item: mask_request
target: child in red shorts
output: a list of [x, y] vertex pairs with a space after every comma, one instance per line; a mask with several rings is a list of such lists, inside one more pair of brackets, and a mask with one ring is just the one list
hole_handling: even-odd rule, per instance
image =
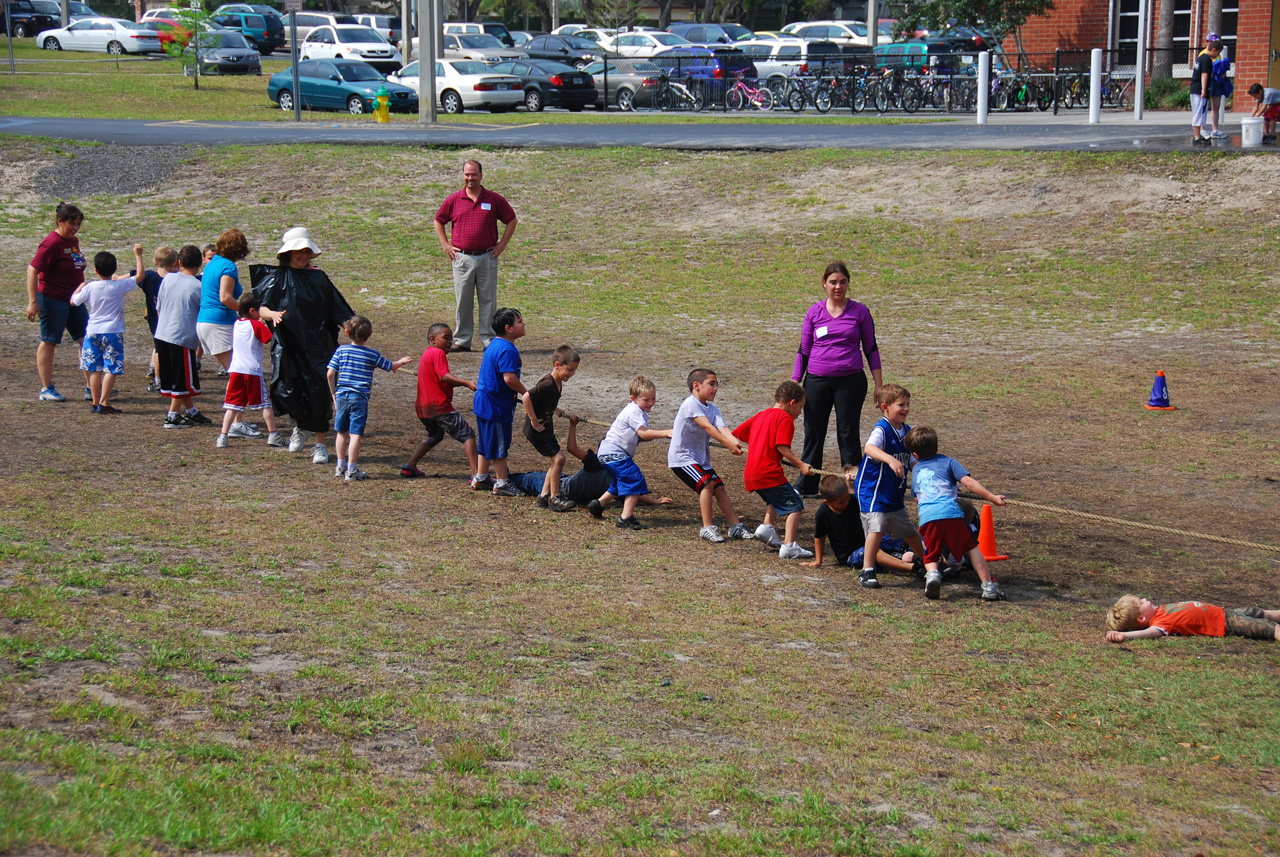
[[1107, 614], [1108, 642], [1121, 643], [1127, 640], [1169, 636], [1241, 636], [1255, 639], [1280, 640], [1280, 610], [1266, 610], [1259, 607], [1225, 608], [1199, 601], [1185, 601], [1159, 606], [1148, 599], [1126, 594], [1120, 598]]
[[274, 337], [262, 318], [277, 324], [285, 317], [285, 311], [274, 311], [261, 307], [261, 298], [255, 291], [245, 291], [240, 298], [238, 305], [238, 318], [233, 327], [232, 352], [221, 431], [216, 440], [216, 448], [228, 448], [230, 438], [260, 438], [264, 435], [255, 427], [237, 419], [246, 410], [261, 410], [268, 429], [267, 444], [273, 447], [285, 447], [289, 442], [278, 433], [262, 372], [263, 345]]

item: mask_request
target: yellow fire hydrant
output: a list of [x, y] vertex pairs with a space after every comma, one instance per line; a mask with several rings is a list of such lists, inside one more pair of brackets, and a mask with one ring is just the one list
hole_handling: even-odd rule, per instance
[[378, 123], [389, 123], [389, 106], [390, 92], [382, 85], [379, 89], [375, 94], [377, 105], [374, 111]]

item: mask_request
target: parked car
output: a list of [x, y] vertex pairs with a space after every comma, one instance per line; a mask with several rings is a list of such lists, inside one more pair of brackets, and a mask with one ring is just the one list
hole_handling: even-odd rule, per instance
[[584, 28], [570, 35], [585, 39], [604, 45], [611, 43], [613, 39], [619, 32], [618, 30], [606, 28]]
[[641, 58], [651, 57], [660, 52], [671, 48], [691, 46], [691, 42], [680, 35], [662, 32], [629, 32], [618, 34], [607, 46], [611, 53], [621, 56]]
[[737, 42], [750, 39], [753, 34], [751, 30], [739, 24], [734, 23], [714, 24], [684, 23], [675, 23], [668, 27], [667, 31], [681, 36], [690, 42], [696, 44], [733, 44]]
[[790, 76], [844, 71], [845, 59], [841, 46], [828, 42], [819, 42], [787, 37], [774, 40], [758, 40], [737, 44], [738, 49], [754, 63], [758, 78], [769, 81], [771, 88], [777, 89]]
[[402, 38], [403, 32], [401, 17], [371, 14], [358, 14], [354, 16], [359, 23], [372, 29], [379, 33], [388, 43], [395, 44]]
[[3, 13], [0, 17], [5, 32], [16, 38], [34, 37], [41, 32], [58, 28], [61, 22], [60, 11], [56, 16], [40, 10], [29, 0], [12, 0], [3, 4]]
[[256, 13], [270, 16], [281, 17], [281, 13], [276, 8], [267, 5], [259, 4], [232, 3], [223, 5], [214, 10], [214, 14], [221, 14], [229, 12], [236, 12], [252, 14]]
[[510, 33], [513, 40], [513, 47], [521, 48], [526, 43], [536, 37], [548, 34], [540, 32], [516, 30]]
[[590, 75], [576, 70], [562, 63], [547, 60], [502, 61], [493, 66], [494, 71], [520, 77], [523, 83], [525, 107], [532, 112], [539, 112], [547, 106], [562, 107], [574, 112], [580, 112], [586, 105], [595, 103], [597, 97], [595, 85]]
[[[521, 79], [511, 75], [498, 73], [484, 63], [467, 60], [438, 60], [436, 64], [436, 92], [440, 108], [447, 114], [461, 113], [466, 109], [485, 109], [495, 113], [511, 111], [524, 101], [524, 87]], [[399, 72], [387, 76], [388, 80], [411, 88], [420, 94], [419, 63], [415, 60]]]
[[527, 54], [530, 59], [544, 59], [556, 61], [571, 65], [580, 70], [588, 64], [602, 59], [604, 51], [601, 46], [593, 42], [573, 36], [563, 36], [545, 35], [534, 38], [519, 48]]
[[[376, 94], [383, 86], [390, 94], [390, 106], [393, 111], [418, 112], [418, 94], [409, 87], [387, 81], [378, 71], [364, 62], [345, 60], [304, 60], [299, 62], [299, 95], [302, 107], [310, 109], [334, 109], [359, 114], [370, 112], [377, 106]], [[292, 73], [290, 68], [271, 76], [268, 83], [268, 97], [284, 110], [293, 111]]]
[[586, 29], [588, 25], [575, 23], [563, 24], [550, 32], [554, 35], [575, 35]]
[[[214, 30], [202, 34], [199, 41], [199, 65], [201, 74], [261, 74], [260, 54], [241, 33], [229, 30]], [[189, 45], [184, 51], [189, 55], [195, 50]], [[183, 73], [190, 74], [193, 66], [186, 66]]]
[[156, 17], [140, 21], [139, 25], [157, 33], [162, 49], [174, 42], [181, 47], [185, 47], [190, 42], [192, 35], [191, 31], [182, 26], [180, 22], [170, 19]]
[[108, 18], [86, 18], [75, 22], [66, 28], [52, 29], [40, 34], [37, 42], [46, 50], [102, 51], [115, 55], [130, 53], [158, 53], [162, 51], [158, 34], [134, 22]]
[[360, 24], [355, 17], [350, 15], [318, 12], [298, 12], [284, 15], [281, 20], [287, 44], [291, 36], [292, 26], [296, 21], [297, 37], [300, 44], [313, 28], [321, 26], [331, 26], [341, 24]]
[[[163, 7], [146, 10], [138, 21], [140, 23], [155, 19], [164, 19], [175, 20], [179, 10], [171, 7]], [[55, 0], [47, 0], [52, 4], [57, 5]]]
[[211, 20], [218, 28], [239, 31], [253, 47], [263, 55], [269, 55], [275, 50], [283, 47], [286, 41], [282, 19], [277, 15], [265, 15], [260, 13], [227, 12], [213, 16]]
[[441, 38], [445, 58], [453, 59], [474, 60], [489, 63], [494, 63], [511, 59], [523, 59], [528, 57], [523, 51], [506, 46], [494, 36], [486, 34], [470, 34], [456, 35], [446, 34]]
[[315, 27], [300, 44], [300, 59], [346, 59], [366, 62], [384, 74], [398, 70], [404, 65], [404, 59], [396, 47], [388, 43], [373, 29], [360, 25], [335, 25]]
[[514, 36], [502, 22], [447, 22], [442, 25], [442, 33], [449, 35], [476, 35], [487, 34], [497, 39], [505, 46], [509, 48], [516, 47]]
[[865, 46], [869, 44], [868, 33], [865, 23], [858, 21], [818, 21], [807, 23], [797, 27], [791, 34], [801, 38], [818, 41], [829, 41], [837, 44]]
[[605, 88], [608, 84], [608, 104], [613, 105], [624, 111], [653, 106], [655, 94], [660, 85], [664, 70], [646, 60], [632, 60], [610, 61], [607, 71], [604, 62], [594, 62], [582, 70], [592, 76], [597, 94], [596, 109], [606, 108]]

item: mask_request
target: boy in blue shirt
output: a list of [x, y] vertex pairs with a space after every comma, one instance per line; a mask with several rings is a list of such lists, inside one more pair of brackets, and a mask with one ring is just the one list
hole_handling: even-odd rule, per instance
[[905, 509], [905, 494], [911, 454], [902, 442], [910, 427], [904, 422], [909, 412], [910, 392], [896, 384], [883, 384], [876, 393], [876, 403], [884, 415], [875, 425], [864, 448], [864, 455], [858, 468], [855, 487], [863, 528], [866, 534], [862, 570], [858, 579], [863, 588], [879, 588], [875, 562], [883, 535], [888, 533], [906, 541], [918, 557], [925, 553], [919, 535]]
[[374, 349], [364, 346], [372, 331], [372, 323], [366, 318], [357, 314], [343, 326], [352, 343], [337, 347], [327, 366], [327, 379], [336, 410], [334, 426], [337, 463], [334, 475], [349, 482], [366, 480], [369, 476], [357, 465], [361, 438], [367, 421], [369, 397], [371, 393], [374, 367], [395, 372], [413, 358], [406, 356], [392, 363]]
[[987, 601], [1005, 600], [1005, 596], [994, 580], [957, 501], [958, 486], [962, 485], [970, 492], [995, 505], [1004, 506], [1006, 502], [1004, 495], [992, 494], [956, 460], [938, 453], [938, 440], [935, 430], [928, 426], [911, 429], [905, 436], [904, 445], [917, 459], [912, 472], [912, 489], [917, 498], [921, 534], [926, 547], [924, 558], [926, 572], [925, 595], [932, 600], [939, 597], [942, 580], [939, 563], [949, 552], [960, 559], [967, 555], [982, 582], [982, 600]]
[[524, 396], [527, 391], [520, 379], [522, 359], [514, 343], [527, 332], [520, 311], [503, 306], [492, 317], [492, 327], [496, 335], [486, 346], [476, 382], [473, 409], [477, 422], [478, 450], [477, 470], [472, 479], [472, 489], [483, 490], [490, 482], [488, 465], [493, 464], [496, 480], [492, 482], [492, 494], [499, 496], [521, 496], [520, 490], [510, 483], [507, 460], [511, 443], [515, 404], [518, 396]]

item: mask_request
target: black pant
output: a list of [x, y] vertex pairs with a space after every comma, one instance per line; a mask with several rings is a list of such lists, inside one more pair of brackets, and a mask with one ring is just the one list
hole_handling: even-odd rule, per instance
[[[807, 375], [804, 381], [806, 400], [803, 410], [805, 429], [801, 460], [818, 469], [822, 469], [824, 449], [831, 410], [835, 410], [837, 440], [842, 466], [855, 466], [861, 461], [860, 419], [867, 392], [867, 377], [864, 371], [851, 375], [835, 377]], [[820, 476], [800, 476], [795, 483], [801, 494], [816, 494]]]

